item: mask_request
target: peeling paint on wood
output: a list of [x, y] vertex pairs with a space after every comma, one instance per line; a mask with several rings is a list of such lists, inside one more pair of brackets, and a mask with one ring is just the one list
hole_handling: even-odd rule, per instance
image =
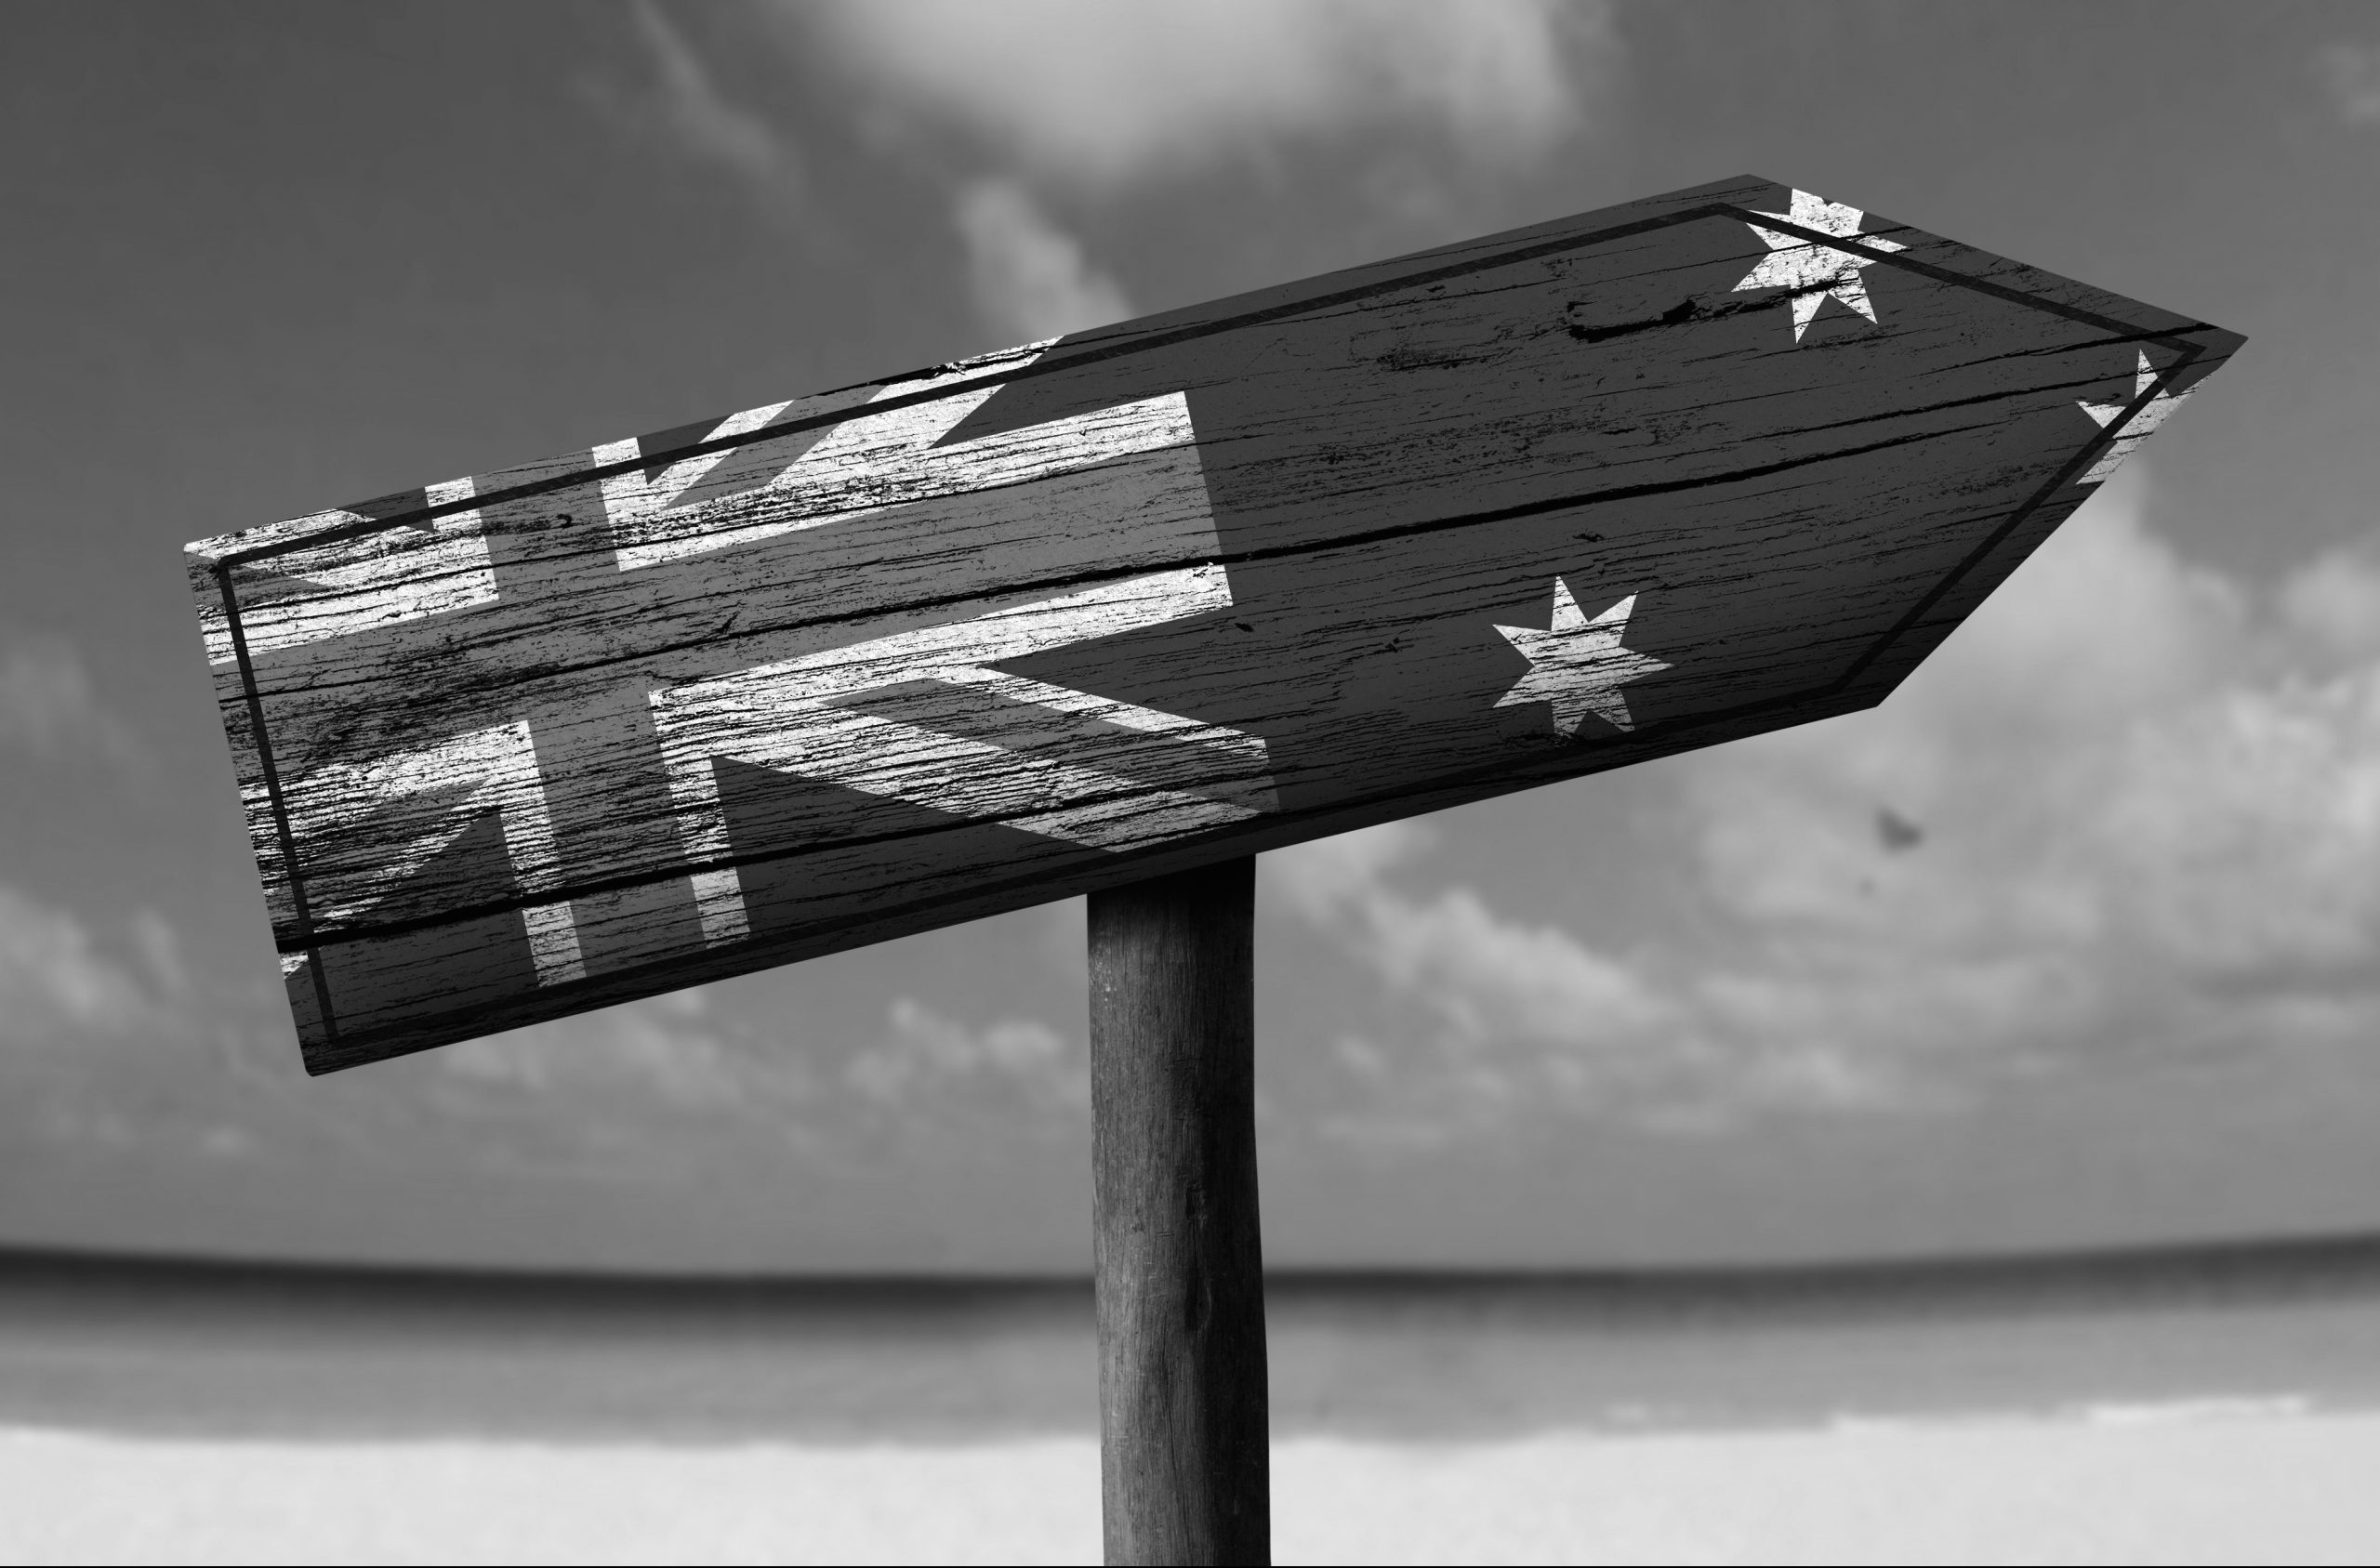
[[191, 574], [306, 1062], [320, 1072], [1841, 713], [1878, 702], [2241, 341], [2237, 336], [1750, 177], [804, 400], [796, 400], [190, 546]]

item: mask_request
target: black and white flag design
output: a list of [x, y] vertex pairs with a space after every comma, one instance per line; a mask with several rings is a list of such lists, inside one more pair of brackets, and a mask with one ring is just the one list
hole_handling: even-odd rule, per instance
[[778, 404], [191, 546], [192, 576], [301, 1040], [320, 1071], [1862, 706], [1878, 700], [2239, 342], [2235, 336], [1961, 247], [1804, 191], [1750, 178], [808, 400]]

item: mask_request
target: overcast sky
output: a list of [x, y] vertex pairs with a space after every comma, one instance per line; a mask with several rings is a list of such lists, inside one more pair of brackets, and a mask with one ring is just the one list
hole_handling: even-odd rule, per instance
[[1259, 921], [1259, 1112], [1268, 1258], [1276, 1263], [1602, 1263], [1973, 1249], [2380, 1225], [2380, 14], [2366, 7], [1448, 5], [942, 6], [18, 6], [0, 61], [0, 468], [7, 478], [0, 652], [0, 1241], [538, 1264], [801, 1270], [1084, 1268], [1091, 1231], [1081, 906], [1069, 903], [313, 1081], [300, 1070], [179, 556], [184, 541], [1033, 338], [1749, 171], [2248, 334], [2248, 348], [1881, 710], [1263, 858]]

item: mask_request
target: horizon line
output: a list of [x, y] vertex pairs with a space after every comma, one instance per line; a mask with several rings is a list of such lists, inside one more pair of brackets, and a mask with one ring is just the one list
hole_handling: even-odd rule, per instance
[[[2358, 1231], [2111, 1245], [1657, 1263], [1515, 1264], [1351, 1263], [1267, 1266], [1266, 1291], [1288, 1297], [1371, 1294], [1460, 1295], [1488, 1291], [1626, 1297], [1975, 1294], [2014, 1289], [2344, 1285], [2355, 1280], [2380, 1285], [2380, 1231]], [[537, 1266], [130, 1250], [57, 1245], [0, 1243], [0, 1295], [22, 1285], [164, 1285], [337, 1295], [533, 1297], [568, 1290], [615, 1298], [715, 1298], [740, 1294], [813, 1298], [1066, 1295], [1089, 1290], [1090, 1269], [700, 1270]]]

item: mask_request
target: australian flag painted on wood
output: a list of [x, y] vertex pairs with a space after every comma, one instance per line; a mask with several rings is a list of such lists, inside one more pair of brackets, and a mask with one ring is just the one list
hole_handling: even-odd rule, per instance
[[1814, 193], [1750, 177], [822, 396], [760, 408], [191, 546], [192, 582], [307, 1065], [324, 1071], [1875, 704], [2241, 342], [2235, 335], [1967, 248]]

